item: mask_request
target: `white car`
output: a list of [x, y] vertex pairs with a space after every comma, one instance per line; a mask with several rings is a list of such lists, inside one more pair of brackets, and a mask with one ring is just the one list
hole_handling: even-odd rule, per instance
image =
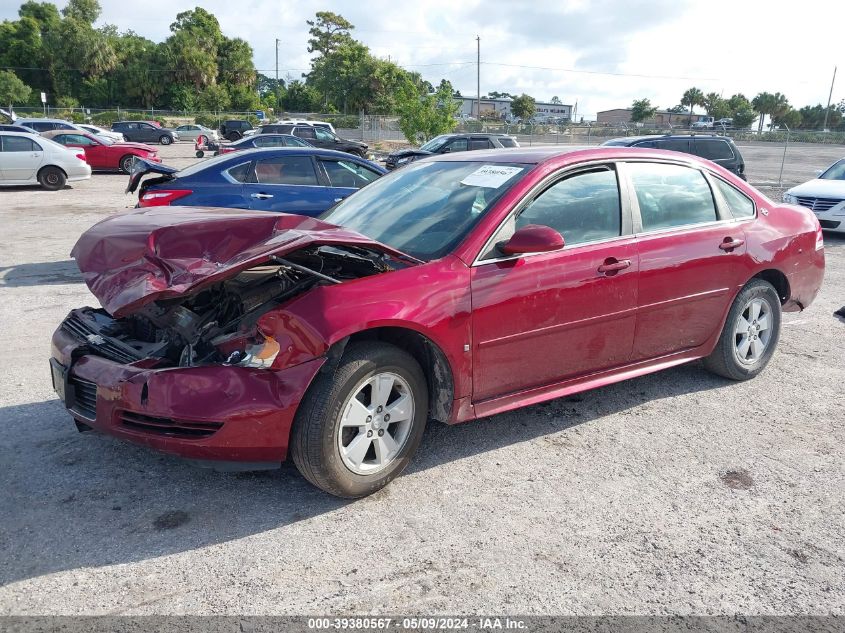
[[97, 136], [111, 140], [115, 142], [124, 142], [125, 138], [123, 134], [102, 128], [101, 127], [89, 124], [78, 124], [75, 126]]
[[845, 157], [832, 165], [825, 170], [818, 173], [818, 177], [788, 190], [783, 196], [783, 202], [803, 206], [813, 211], [818, 219], [822, 228], [827, 230], [845, 233]]
[[282, 120], [278, 120], [275, 124], [284, 125], [308, 125], [314, 127], [321, 127], [328, 130], [334, 134], [336, 134], [334, 127], [331, 123], [315, 120], [299, 120], [286, 119]]
[[0, 186], [11, 186], [40, 184], [43, 188], [53, 191], [61, 189], [66, 183], [91, 178], [91, 168], [86, 161], [84, 150], [79, 148], [68, 148], [39, 135], [13, 132], [0, 132]]

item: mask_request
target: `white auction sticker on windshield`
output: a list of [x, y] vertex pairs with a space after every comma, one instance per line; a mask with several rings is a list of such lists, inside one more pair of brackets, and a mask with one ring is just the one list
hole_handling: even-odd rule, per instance
[[517, 167], [487, 164], [474, 171], [460, 182], [464, 185], [491, 188], [498, 188], [516, 174], [522, 171], [525, 168]]

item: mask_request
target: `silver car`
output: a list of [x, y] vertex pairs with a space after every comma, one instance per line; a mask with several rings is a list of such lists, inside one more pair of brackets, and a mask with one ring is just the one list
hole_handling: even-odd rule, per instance
[[201, 135], [213, 141], [219, 141], [219, 135], [217, 131], [198, 124], [187, 124], [175, 128], [179, 135], [180, 140], [185, 140], [193, 142], [196, 142], [197, 138]]
[[43, 188], [53, 191], [61, 189], [68, 182], [91, 178], [91, 168], [86, 161], [84, 150], [77, 148], [68, 148], [36, 134], [9, 132], [0, 132], [0, 186], [34, 185], [39, 183]]

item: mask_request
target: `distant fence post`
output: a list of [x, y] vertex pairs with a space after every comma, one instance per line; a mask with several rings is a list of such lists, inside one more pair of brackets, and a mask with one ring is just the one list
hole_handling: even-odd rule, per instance
[[784, 126], [787, 130], [786, 142], [785, 142], [783, 154], [778, 183], [778, 187], [781, 188], [782, 186], [782, 178], [787, 150], [789, 142], [790, 134], [790, 130], [788, 126], [784, 124]]

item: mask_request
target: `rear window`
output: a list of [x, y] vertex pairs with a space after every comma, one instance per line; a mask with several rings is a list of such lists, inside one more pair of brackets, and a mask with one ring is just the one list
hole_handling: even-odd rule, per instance
[[695, 154], [704, 158], [711, 160], [722, 160], [735, 158], [733, 152], [727, 141], [720, 139], [696, 139], [695, 144]]

